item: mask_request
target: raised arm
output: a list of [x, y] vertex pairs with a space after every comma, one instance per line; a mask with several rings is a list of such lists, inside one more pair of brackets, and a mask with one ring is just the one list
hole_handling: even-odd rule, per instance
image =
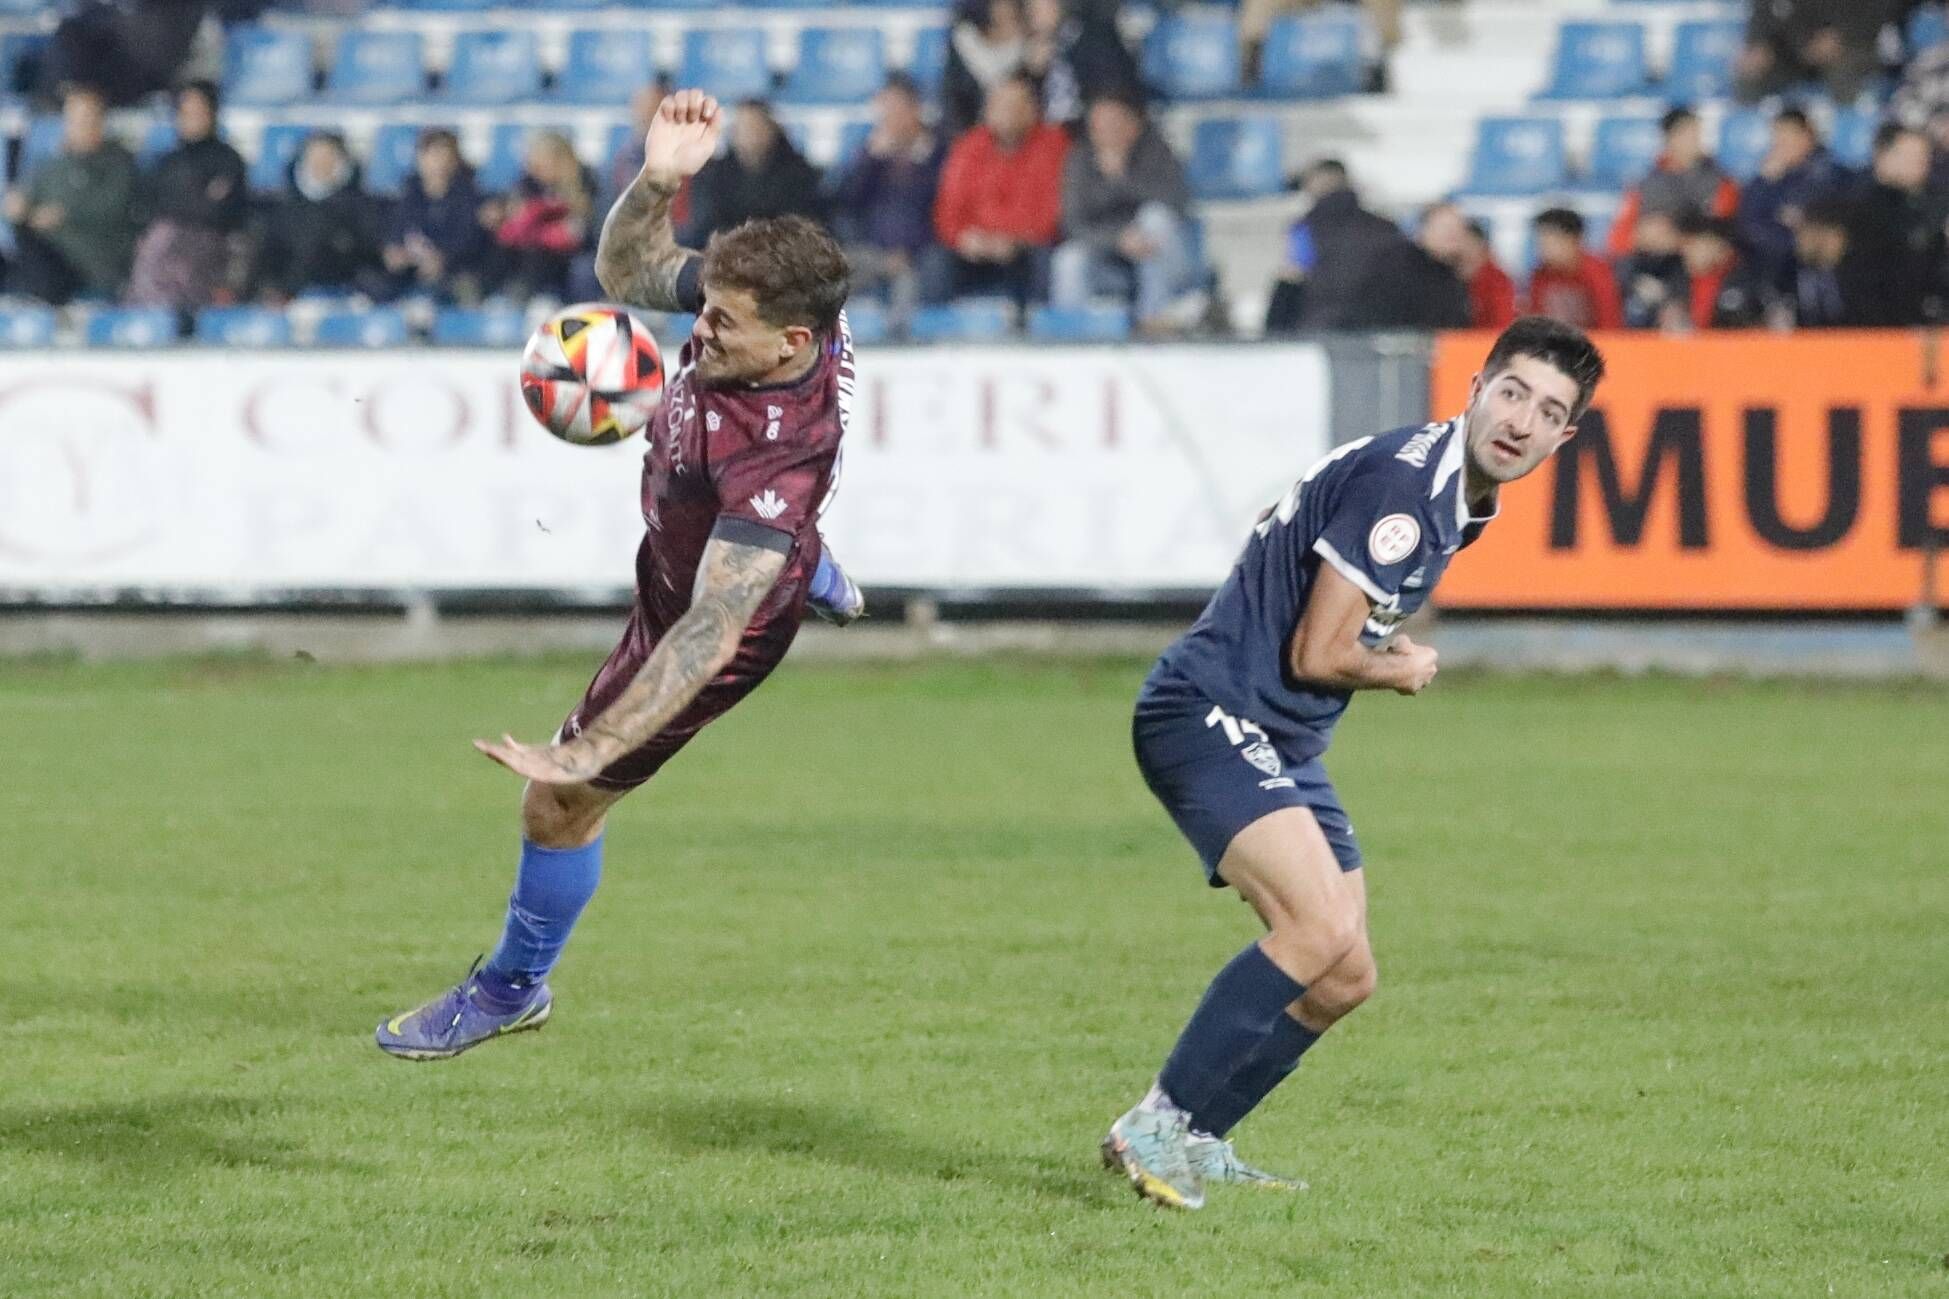
[[1428, 685], [1436, 673], [1436, 652], [1398, 633], [1383, 649], [1373, 649], [1361, 643], [1360, 633], [1374, 606], [1368, 595], [1330, 564], [1322, 561], [1290, 647], [1290, 669], [1297, 680], [1340, 690], [1391, 689], [1405, 695], [1415, 694]]
[[645, 160], [642, 170], [615, 203], [604, 222], [596, 251], [595, 272], [605, 294], [613, 301], [657, 311], [688, 310], [695, 305], [682, 302], [678, 289], [680, 274], [694, 253], [678, 246], [669, 210], [684, 181], [702, 168], [716, 152], [722, 124], [720, 107], [714, 98], [697, 90], [680, 90], [665, 98], [645, 139]]
[[546, 784], [581, 784], [653, 737], [678, 716], [734, 657], [741, 636], [783, 570], [790, 538], [737, 520], [722, 521], [702, 555], [690, 608], [673, 624], [634, 679], [608, 708], [587, 722], [579, 736], [556, 744], [528, 746], [506, 736], [499, 744], [476, 740], [477, 749], [524, 777]]

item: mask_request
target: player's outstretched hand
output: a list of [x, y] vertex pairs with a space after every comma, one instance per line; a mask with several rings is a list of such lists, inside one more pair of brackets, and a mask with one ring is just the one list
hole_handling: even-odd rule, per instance
[[1402, 632], [1387, 644], [1389, 652], [1406, 658], [1407, 678], [1394, 688], [1398, 694], [1410, 696], [1418, 694], [1431, 683], [1437, 672], [1437, 651], [1431, 647], [1418, 644]]
[[722, 128], [722, 116], [719, 101], [699, 89], [677, 90], [665, 97], [646, 136], [644, 171], [673, 182], [695, 175], [716, 153]]
[[598, 774], [606, 763], [590, 747], [579, 743], [527, 745], [517, 741], [510, 735], [504, 735], [500, 743], [476, 739], [473, 746], [481, 753], [519, 775], [542, 784], [580, 784]]

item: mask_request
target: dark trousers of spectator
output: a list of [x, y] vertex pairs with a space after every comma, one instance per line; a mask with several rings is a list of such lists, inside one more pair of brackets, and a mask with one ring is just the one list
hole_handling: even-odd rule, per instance
[[1824, 68], [1817, 68], [1802, 61], [1797, 52], [1784, 45], [1767, 46], [1773, 57], [1764, 71], [1739, 77], [1734, 89], [1739, 102], [1751, 104], [1789, 91], [1808, 81], [1819, 81], [1838, 104], [1852, 104], [1881, 70], [1877, 51], [1848, 49], [1833, 63]]
[[561, 300], [567, 291], [572, 255], [531, 248], [519, 249], [501, 246], [491, 251], [486, 279], [493, 292], [517, 299], [546, 295]]
[[9, 293], [58, 306], [66, 306], [83, 286], [82, 277], [59, 249], [35, 231], [22, 227], [16, 229], [16, 255], [8, 276], [7, 285]]
[[1293, 333], [1299, 331], [1304, 299], [1304, 283], [1292, 280], [1275, 280], [1268, 306], [1264, 329], [1267, 334]]
[[921, 299], [928, 305], [941, 305], [961, 296], [997, 295], [1009, 297], [1019, 308], [1047, 300], [1051, 250], [1037, 247], [1026, 248], [1008, 263], [972, 262], [938, 245], [926, 251], [921, 260]]

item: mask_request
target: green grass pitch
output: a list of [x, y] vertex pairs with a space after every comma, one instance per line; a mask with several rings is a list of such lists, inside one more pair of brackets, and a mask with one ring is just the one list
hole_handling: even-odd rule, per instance
[[1145, 1295], [1718, 1297], [1949, 1296], [1949, 709], [1938, 689], [1582, 679], [1443, 679], [1425, 698], [1357, 700], [1330, 762], [1367, 849], [1381, 989], [1238, 1134], [1247, 1157], [1312, 1180], [1302, 1197], [1217, 1189], [1204, 1213], [1173, 1217], [1141, 1205], [1094, 1162], [1106, 1123], [1141, 1090], [1212, 972], [1255, 931], [1232, 896], [1209, 891], [1127, 756], [1137, 662], [791, 666], [616, 815], [604, 884], [558, 974], [554, 1023], [446, 1064], [401, 1064], [372, 1048], [372, 1024], [449, 984], [493, 938], [512, 869], [518, 783], [469, 749], [474, 735], [546, 736], [595, 664], [550, 662], [344, 670], [246, 661], [131, 667], [11, 664], [0, 670], [0, 853], [6, 862], [0, 1019], [0, 1295], [31, 1296]]

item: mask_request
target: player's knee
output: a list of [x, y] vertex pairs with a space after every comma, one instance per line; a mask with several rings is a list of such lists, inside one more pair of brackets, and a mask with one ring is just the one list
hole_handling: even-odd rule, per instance
[[1335, 911], [1326, 914], [1297, 917], [1274, 925], [1266, 941], [1275, 958], [1286, 957], [1280, 963], [1290, 970], [1309, 968], [1331, 970], [1345, 960], [1361, 939], [1358, 917], [1349, 910], [1345, 915]]
[[530, 782], [524, 793], [522, 805], [523, 834], [527, 840], [542, 847], [562, 849], [583, 847], [601, 832], [605, 809], [586, 800], [574, 798], [574, 787], [559, 787]]

